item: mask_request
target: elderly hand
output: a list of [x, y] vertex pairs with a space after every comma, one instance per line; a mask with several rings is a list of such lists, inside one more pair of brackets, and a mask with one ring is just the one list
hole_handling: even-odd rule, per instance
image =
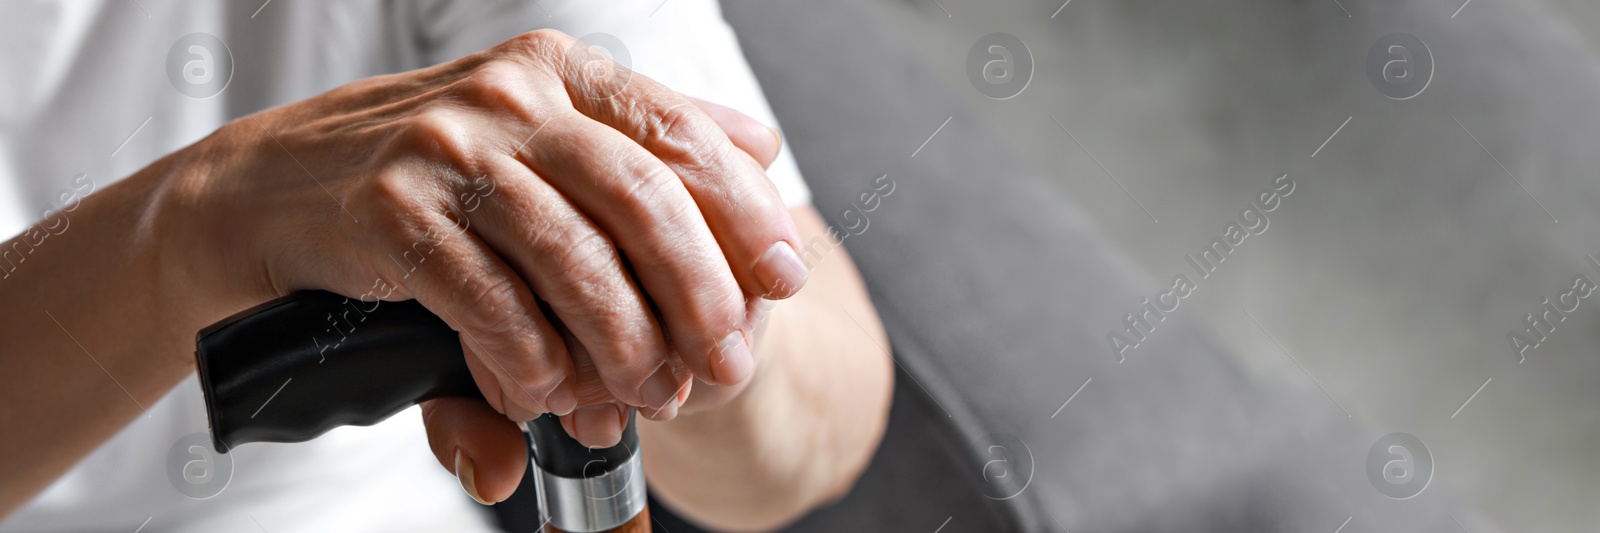
[[[797, 255], [799, 237], [775, 188], [761, 170], [779, 144], [771, 131], [737, 112], [693, 101], [614, 63], [565, 34], [541, 29], [445, 65], [359, 81], [322, 95], [237, 120], [174, 157], [185, 163], [159, 201], [193, 216], [174, 229], [191, 243], [195, 281], [242, 302], [260, 302], [303, 289], [324, 289], [369, 301], [416, 299], [461, 333], [468, 365], [493, 410], [520, 421], [553, 411], [579, 423], [573, 435], [590, 444], [603, 444], [622, 428], [611, 403], [580, 408], [574, 362], [559, 330], [568, 329], [609, 396], [658, 418], [673, 417], [692, 377], [718, 385], [738, 385], [753, 373], [750, 300], [791, 296], [807, 277]], [[430, 417], [430, 437], [441, 461], [454, 470], [476, 440], [461, 437], [472, 416]]]

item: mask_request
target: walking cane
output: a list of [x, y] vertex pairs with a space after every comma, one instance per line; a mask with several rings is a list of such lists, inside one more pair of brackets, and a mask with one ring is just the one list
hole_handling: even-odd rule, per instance
[[[363, 302], [320, 291], [305, 291], [258, 306], [212, 325], [198, 334], [196, 356], [215, 449], [222, 453], [248, 442], [305, 442], [337, 426], [374, 424], [422, 400], [454, 396], [482, 398], [465, 362], [457, 333], [417, 302]], [[632, 411], [620, 443], [611, 448], [589, 449], [567, 435], [554, 415], [545, 414], [527, 423], [530, 461], [547, 532], [597, 533], [608, 532], [644, 533], [650, 530], [643, 470]]]

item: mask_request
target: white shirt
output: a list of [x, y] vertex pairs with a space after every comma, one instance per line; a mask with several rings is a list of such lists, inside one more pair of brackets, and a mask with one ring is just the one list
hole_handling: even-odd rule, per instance
[[[99, 189], [208, 134], [226, 121], [260, 109], [309, 97], [353, 80], [450, 60], [528, 30], [549, 27], [580, 37], [602, 31], [624, 42], [634, 69], [681, 92], [733, 107], [767, 124], [777, 125], [715, 0], [622, 1], [508, 0], [466, 2], [354, 0], [337, 1], [183, 2], [160, 0], [9, 1], [0, 20], [0, 238], [17, 234], [43, 217], [60, 193], [74, 189], [74, 178], [85, 174]], [[415, 408], [370, 428], [339, 428], [308, 444], [247, 444], [229, 454], [234, 466], [225, 489], [203, 501], [181, 494], [168, 476], [168, 455], [183, 436], [208, 431], [203, 400], [192, 376], [2, 524], [0, 532], [129, 531], [490, 531], [487, 517], [431, 455]], [[179, 92], [180, 85], [205, 78], [204, 69], [171, 80], [167, 57], [181, 36], [208, 33], [225, 43], [233, 69], [220, 93], [202, 99]], [[809, 203], [809, 193], [786, 149], [768, 173], [790, 206]], [[179, 50], [184, 62], [198, 57]]]

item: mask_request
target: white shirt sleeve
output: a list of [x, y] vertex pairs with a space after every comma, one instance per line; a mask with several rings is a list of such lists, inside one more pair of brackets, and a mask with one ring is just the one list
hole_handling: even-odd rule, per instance
[[[446, 61], [488, 47], [517, 34], [541, 28], [553, 28], [580, 38], [600, 32], [616, 37], [627, 48], [629, 67], [681, 93], [734, 108], [773, 128], [779, 126], [741, 50], [732, 28], [726, 23], [715, 0], [616, 0], [599, 4], [574, 0], [500, 1], [429, 3], [418, 10], [432, 62]], [[790, 208], [810, 204], [810, 193], [786, 145], [767, 173]]]

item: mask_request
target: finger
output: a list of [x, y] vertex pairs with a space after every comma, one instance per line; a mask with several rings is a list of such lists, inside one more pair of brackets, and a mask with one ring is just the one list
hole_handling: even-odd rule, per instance
[[498, 376], [485, 365], [484, 360], [485, 356], [476, 353], [472, 347], [476, 344], [464, 338], [461, 341], [463, 351], [470, 374], [489, 405], [495, 410], [503, 415], [507, 413], [503, 387], [500, 382]]
[[[577, 390], [580, 407], [570, 415], [561, 417], [561, 422], [568, 434], [588, 447], [606, 447], [615, 445], [619, 441], [627, 422], [627, 406], [615, 401], [600, 379], [592, 359], [587, 351], [570, 332], [561, 327], [559, 321], [552, 320], [567, 342], [569, 352], [573, 358]], [[674, 418], [678, 411], [678, 406], [687, 400], [689, 389], [693, 381], [686, 367], [674, 359], [672, 370], [685, 382], [674, 400], [661, 409], [641, 409], [640, 413], [655, 420], [665, 421]]]
[[423, 305], [461, 334], [465, 352], [480, 359], [484, 368], [494, 375], [499, 391], [485, 390], [486, 397], [503, 399], [501, 407], [509, 417], [524, 421], [547, 411], [565, 413], [576, 406], [570, 359], [558, 334], [543, 318], [532, 293], [516, 272], [467, 229], [469, 219], [434, 213], [415, 223], [404, 223], [383, 233], [401, 238], [397, 241], [391, 240], [387, 249], [400, 251], [386, 257], [399, 282]]
[[[600, 378], [593, 359], [587, 350], [557, 318], [551, 318], [552, 325], [562, 334], [572, 358], [579, 407], [612, 402], [614, 397]], [[659, 421], [666, 421], [675, 417], [679, 407], [689, 396], [694, 381], [692, 373], [679, 357], [675, 355], [669, 357], [666, 365], [681, 384], [675, 394], [675, 401], [667, 403], [660, 408], [641, 408], [640, 413], [647, 418]]]
[[620, 439], [626, 423], [626, 406], [616, 401], [601, 379], [590, 353], [571, 331], [563, 326], [559, 319], [552, 319], [567, 345], [573, 359], [576, 390], [580, 406], [572, 413], [561, 418], [562, 425], [569, 435], [586, 446], [594, 448], [614, 446]]
[[[749, 301], [747, 305], [747, 316], [754, 325], [753, 348], [757, 357], [757, 377], [735, 385], [727, 386], [704, 383], [695, 383], [694, 394], [685, 396], [679, 403], [679, 410], [675, 415], [686, 416], [720, 408], [752, 387], [758, 387], [762, 365], [771, 363], [760, 356], [762, 343], [774, 343], [773, 337], [766, 336], [771, 324], [767, 319], [771, 314], [772, 310], [779, 306], [779, 302], [756, 298]], [[582, 389], [582, 380], [580, 376], [578, 388]], [[582, 370], [574, 370], [581, 376]]]
[[480, 400], [467, 398], [441, 398], [422, 403], [422, 414], [431, 449], [442, 466], [457, 477], [468, 494], [485, 505], [502, 501], [511, 496], [519, 484], [528, 463], [525, 439], [517, 425]]
[[[477, 233], [495, 253], [506, 260], [525, 282], [597, 352], [608, 354], [607, 378], [621, 400], [640, 405], [649, 404], [638, 391], [665, 358], [665, 342], [656, 319], [648, 312], [643, 292], [635, 286], [610, 238], [556, 190], [510, 155], [528, 146], [538, 147], [551, 142], [545, 113], [533, 111], [558, 102], [567, 115], [579, 116], [564, 105], [567, 97], [546, 73], [544, 83], [537, 82], [538, 73], [512, 62], [493, 60], [483, 62], [446, 89], [451, 99], [470, 104], [469, 111], [438, 105], [423, 112], [421, 123], [438, 132], [440, 160], [497, 177], [491, 190], [466, 207]], [[523, 362], [508, 361], [506, 373], [517, 374]], [[506, 46], [539, 41], [527, 36], [509, 41]], [[472, 131], [475, 142], [457, 141], [464, 131]], [[475, 350], [479, 355], [494, 356], [493, 350]], [[492, 372], [501, 373], [495, 365], [487, 365]]]
[[740, 285], [749, 293], [779, 299], [793, 295], [805, 283], [806, 271], [796, 251], [801, 248], [797, 232], [783, 202], [758, 164], [732, 143], [717, 122], [683, 96], [586, 48], [585, 44], [574, 42], [561, 73], [574, 107], [586, 115], [621, 132], [659, 158], [679, 176], [696, 201]]
[[[601, 228], [585, 214], [608, 208], [602, 205], [573, 205], [566, 196], [511, 157], [499, 156], [486, 163], [493, 173], [522, 176], [497, 185], [495, 196], [483, 204], [475, 219], [482, 221], [477, 231], [503, 257], [510, 261], [554, 313], [590, 352], [604, 354], [600, 375], [617, 398], [632, 405], [659, 407], [668, 400], [664, 394], [651, 393], [657, 388], [676, 388], [677, 382], [651, 383], [653, 371], [665, 362], [668, 352], [665, 339], [642, 291], [634, 283], [609, 234], [611, 227]], [[558, 125], [540, 125], [541, 143], [567, 145]], [[572, 156], [592, 160], [588, 153]]]
[[[554, 186], [613, 237], [649, 298], [658, 308], [667, 331], [696, 375], [713, 382], [738, 382], [745, 378], [749, 356], [746, 350], [742, 360], [715, 366], [719, 345], [744, 345], [746, 323], [743, 316], [744, 294], [691, 195], [674, 173], [648, 152], [613, 129], [574, 112], [550, 118], [539, 133], [547, 141], [537, 149], [518, 152], [522, 160], [539, 175], [548, 176]], [[620, 399], [630, 385], [638, 388], [646, 403], [628, 403], [661, 409], [681, 386], [661, 357], [644, 364], [601, 349], [580, 324], [567, 323], [594, 358], [601, 376]]]
[[764, 169], [769, 168], [778, 156], [782, 145], [781, 134], [775, 129], [763, 124], [735, 109], [689, 96], [689, 100], [714, 120], [734, 145], [753, 158]]

